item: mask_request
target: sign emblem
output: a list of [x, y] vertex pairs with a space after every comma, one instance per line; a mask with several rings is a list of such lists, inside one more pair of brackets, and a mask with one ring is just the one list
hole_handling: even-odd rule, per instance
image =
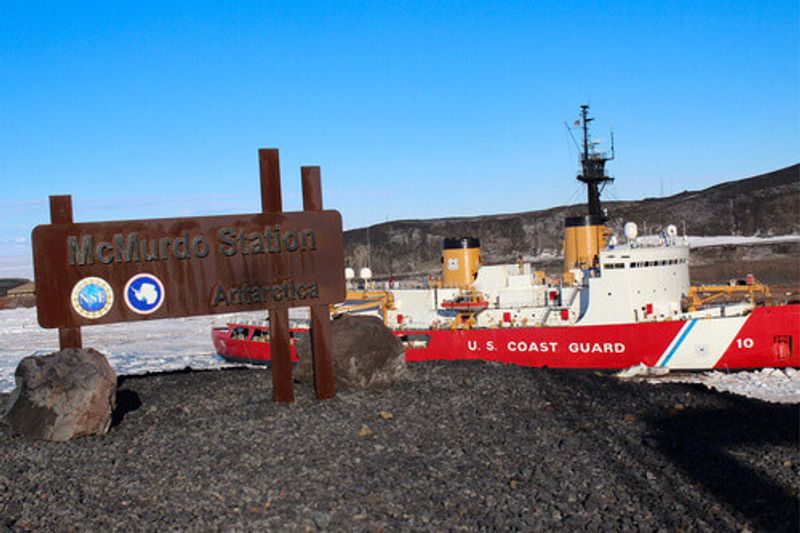
[[71, 301], [73, 309], [81, 316], [88, 319], [97, 319], [107, 314], [113, 305], [114, 299], [112, 287], [104, 279], [97, 277], [87, 277], [79, 281], [73, 288], [71, 295]]
[[153, 313], [159, 309], [163, 303], [165, 298], [165, 292], [164, 285], [158, 277], [148, 273], [143, 273], [133, 276], [127, 283], [124, 290], [124, 299], [127, 307], [136, 313], [145, 315]]

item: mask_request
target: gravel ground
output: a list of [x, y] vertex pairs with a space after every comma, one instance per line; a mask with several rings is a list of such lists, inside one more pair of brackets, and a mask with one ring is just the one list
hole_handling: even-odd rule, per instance
[[385, 392], [340, 392], [336, 399], [317, 403], [309, 386], [296, 385], [297, 402], [291, 406], [272, 404], [269, 372], [251, 369], [175, 373], [123, 378], [118, 397], [125, 413], [108, 435], [61, 443], [44, 443], [9, 437], [7, 426], [0, 426], [0, 517], [7, 528], [26, 530], [162, 530], [171, 528], [201, 530], [375, 531], [380, 530], [678, 530], [798, 530], [799, 455], [798, 406], [769, 404], [682, 384], [658, 386], [623, 382], [599, 373], [524, 368], [477, 362], [413, 364], [406, 381]]

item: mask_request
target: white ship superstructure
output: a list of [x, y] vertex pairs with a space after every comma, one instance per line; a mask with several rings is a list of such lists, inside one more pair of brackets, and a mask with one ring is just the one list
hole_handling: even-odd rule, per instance
[[449, 328], [457, 312], [442, 305], [473, 295], [486, 303], [484, 308], [476, 307], [471, 314], [475, 320], [473, 328], [617, 324], [667, 320], [678, 320], [697, 317], [744, 314], [754, 306], [748, 302], [689, 312], [686, 304], [690, 291], [689, 264], [689, 246], [684, 238], [664, 235], [659, 245], [639, 244], [633, 239], [627, 244], [609, 247], [599, 252], [597, 266], [572, 270], [573, 284], [549, 283], [541, 271], [534, 271], [528, 263], [479, 266], [475, 280], [469, 288], [431, 286], [425, 289], [386, 289], [393, 296], [393, 305], [387, 312], [387, 325], [407, 329]]
[[589, 214], [565, 218], [563, 277], [551, 278], [521, 261], [515, 264], [482, 265], [479, 240], [471, 237], [445, 239], [442, 261], [442, 278], [426, 289], [404, 289], [388, 288], [380, 312], [390, 327], [402, 329], [544, 327], [548, 326], [621, 324], [695, 318], [699, 316], [731, 316], [744, 314], [753, 308], [752, 293], [750, 302], [698, 310], [689, 279], [689, 249], [686, 237], [679, 237], [676, 226], [670, 224], [658, 235], [639, 239], [636, 223], [625, 224], [623, 242], [607, 228], [608, 215], [602, 207], [600, 198], [603, 187], [614, 180], [605, 173], [605, 164], [614, 158], [613, 142], [610, 156], [596, 150], [597, 143], [591, 141], [588, 125], [593, 119], [588, 116], [588, 106], [581, 106], [582, 145], [581, 172], [576, 178], [587, 186]]

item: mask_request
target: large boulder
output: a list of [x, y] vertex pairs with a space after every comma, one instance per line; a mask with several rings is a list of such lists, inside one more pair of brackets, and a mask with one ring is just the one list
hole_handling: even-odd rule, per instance
[[[331, 325], [333, 369], [337, 387], [356, 389], [385, 388], [402, 379], [406, 371], [405, 350], [402, 344], [378, 317], [343, 315], [332, 321]], [[309, 383], [313, 383], [313, 374], [309, 336], [305, 336], [296, 346], [299, 359], [294, 375], [297, 381]]]
[[103, 354], [93, 349], [78, 349], [70, 348], [44, 356], [27, 356], [19, 364], [15, 373], [16, 387], [12, 394], [6, 414], [6, 420], [14, 434], [21, 435], [28, 438], [55, 441], [65, 441], [79, 436], [106, 433], [110, 425], [115, 404], [117, 379], [115, 373]]

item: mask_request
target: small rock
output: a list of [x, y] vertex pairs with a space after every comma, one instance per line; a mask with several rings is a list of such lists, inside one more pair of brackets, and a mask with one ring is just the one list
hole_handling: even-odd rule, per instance
[[314, 512], [313, 517], [314, 523], [320, 528], [324, 529], [329, 526], [331, 521], [331, 515], [325, 512]]
[[357, 436], [363, 438], [369, 436], [373, 434], [373, 431], [366, 425], [362, 425], [361, 429], [358, 431]]
[[395, 417], [392, 413], [388, 411], [383, 410], [379, 412], [379, 416], [382, 420], [387, 421], [391, 420]]
[[[332, 353], [333, 371], [337, 386], [357, 390], [387, 388], [404, 378], [406, 370], [405, 349], [401, 342], [379, 318], [372, 316], [361, 316], [343, 315], [331, 321]], [[310, 336], [305, 336], [296, 346], [299, 361], [294, 371], [294, 379], [300, 382], [313, 383]]]
[[790, 468], [793, 466], [793, 462], [790, 460], [786, 460], [783, 462], [783, 466], [786, 468]]
[[681, 403], [677, 403], [672, 407], [677, 411], [681, 411], [685, 409], [685, 404]]
[[16, 387], [12, 394], [6, 414], [6, 419], [13, 433], [27, 438], [54, 441], [65, 441], [81, 436], [106, 433], [111, 423], [116, 400], [116, 375], [103, 354], [93, 349], [81, 349], [69, 348], [43, 356], [29, 356], [22, 359], [15, 372]]
[[509, 484], [512, 490], [513, 489], [517, 489], [519, 485], [519, 481], [515, 480], [512, 479]]
[[624, 421], [627, 423], [633, 423], [637, 421], [637, 416], [632, 414], [628, 414], [624, 415]]

